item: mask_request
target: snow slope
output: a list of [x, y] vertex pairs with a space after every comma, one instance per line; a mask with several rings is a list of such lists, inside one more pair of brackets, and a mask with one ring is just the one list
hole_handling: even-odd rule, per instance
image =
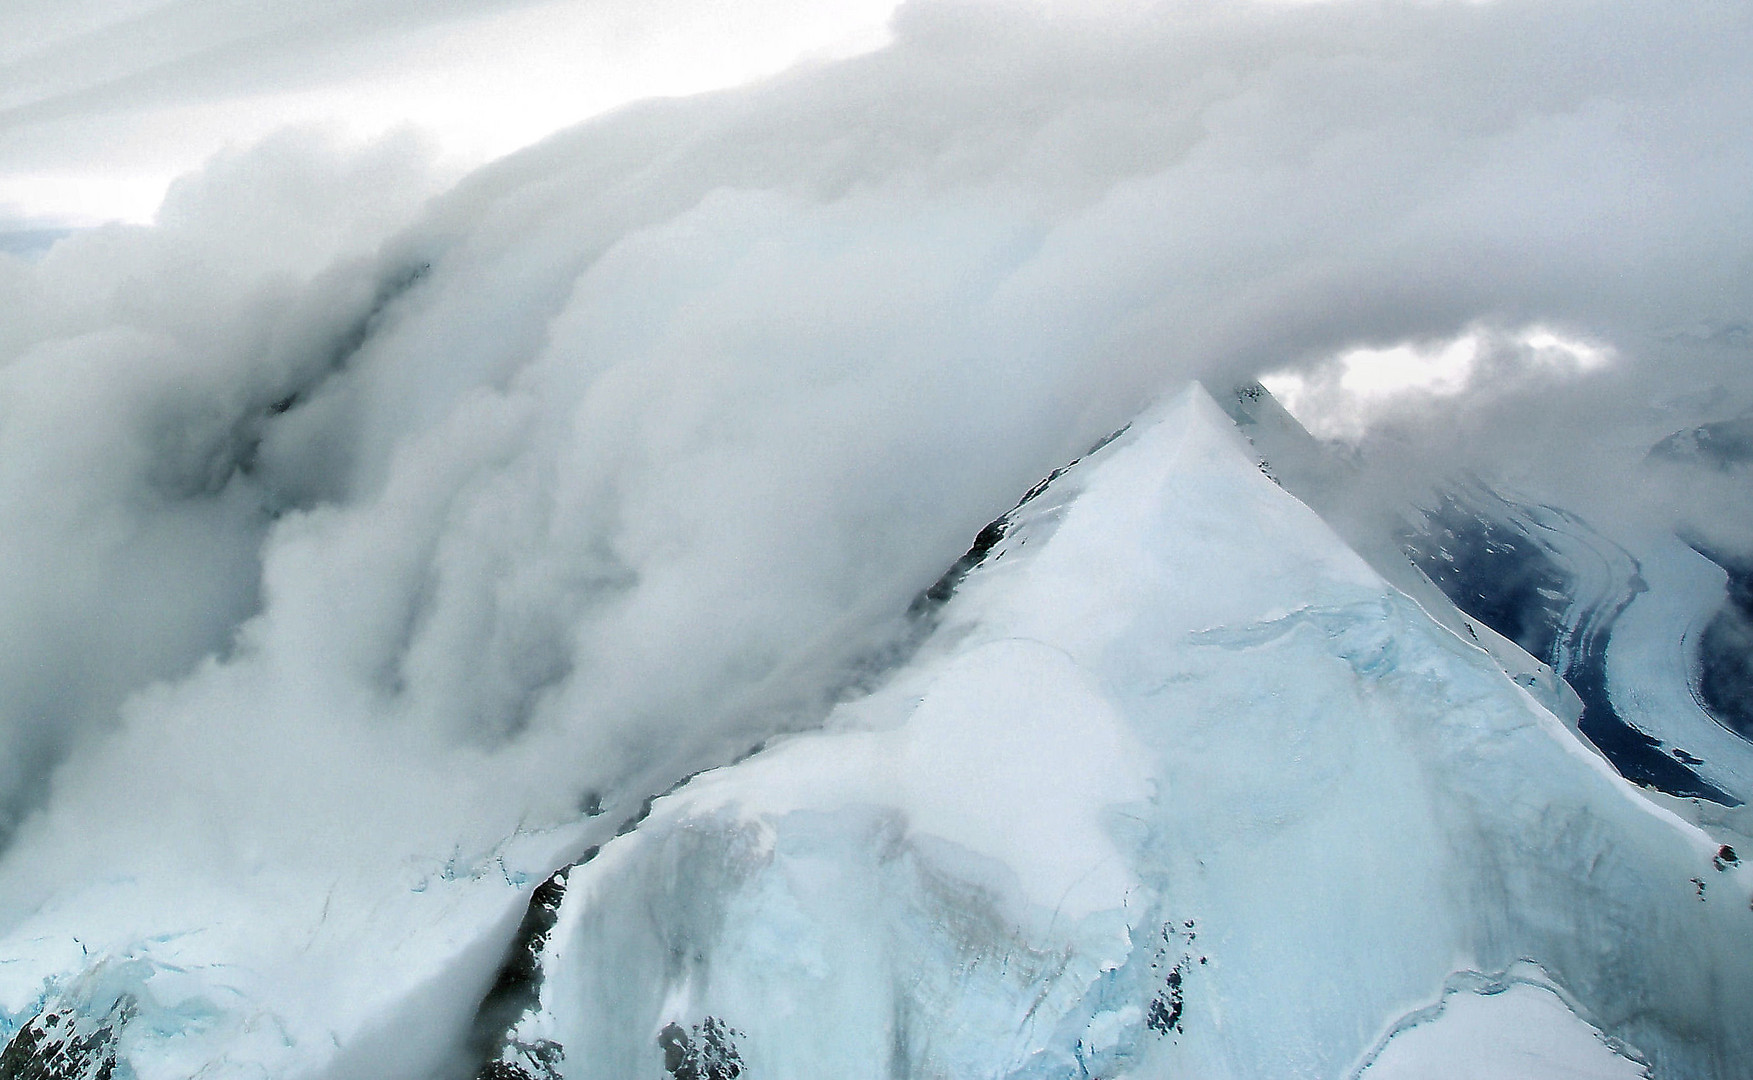
[[1471, 979], [1447, 990], [1440, 1001], [1390, 1038], [1360, 1073], [1358, 1080], [1498, 1080], [1505, 1077], [1540, 1077], [1552, 1080], [1637, 1080], [1648, 1072], [1619, 1053], [1599, 1032], [1577, 1017], [1537, 970], [1511, 973], [1497, 980]]
[[[1225, 408], [1262, 458], [1262, 467], [1315, 510], [1391, 584], [1449, 629], [1486, 649], [1510, 677], [1583, 734], [1624, 775], [1655, 790], [1735, 807], [1753, 795], [1753, 747], [1713, 716], [1701, 691], [1707, 625], [1726, 603], [1723, 569], [1677, 537], [1667, 521], [1610, 538], [1576, 515], [1526, 497], [1510, 498], [1475, 476], [1448, 489], [1432, 507], [1407, 507], [1383, 521], [1382, 501], [1358, 496], [1368, 483], [1347, 450], [1315, 439], [1257, 382], [1225, 397]], [[1650, 458], [1674, 465], [1672, 452]]]
[[[489, 1075], [801, 1077], [1282, 1077], [1401, 1076], [1471, 1046], [1469, 1067], [1520, 1060], [1524, 1076], [1753, 1076], [1753, 874], [1710, 837], [1630, 787], [1480, 649], [1430, 619], [1261, 471], [1233, 424], [1197, 386], [1061, 477], [982, 537], [983, 557], [954, 588], [921, 652], [877, 692], [839, 707], [825, 730], [786, 741], [658, 799], [645, 821], [554, 880], [564, 888], [551, 928], [537, 939], [539, 1002], [511, 1030]], [[1500, 983], [1533, 964], [1544, 974], [1527, 1007], [1437, 1007], [1467, 981]]]
[[1232, 423], [1197, 385], [1035, 489], [914, 605], [915, 646], [875, 688], [838, 706], [824, 725], [630, 807], [624, 800], [561, 830], [518, 832], [491, 849], [388, 864], [335, 832], [305, 860], [259, 860], [247, 874], [204, 877], [132, 865], [55, 896], [0, 941], [1, 1076], [38, 1078], [427, 1077], [551, 1078], [1028, 1077], [1390, 1077], [1514, 1063], [1528, 1077], [1753, 1076], [1753, 872], [1713, 837], [1629, 786], [1480, 647], [1430, 618], [1269, 477]]
[[1226, 411], [1262, 458], [1261, 467], [1290, 492], [1314, 510], [1395, 589], [1410, 598], [1437, 622], [1486, 650], [1506, 673], [1558, 716], [1575, 721], [1584, 706], [1558, 672], [1483, 621], [1467, 614], [1410, 558], [1396, 534], [1405, 526], [1397, 519], [1380, 521], [1381, 507], [1375, 500], [1356, 498], [1360, 480], [1356, 465], [1338, 445], [1318, 441], [1257, 381], [1238, 388], [1223, 400]]

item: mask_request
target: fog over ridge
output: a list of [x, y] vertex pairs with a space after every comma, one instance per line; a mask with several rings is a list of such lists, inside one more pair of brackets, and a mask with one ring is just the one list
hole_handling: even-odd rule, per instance
[[[1477, 329], [1493, 344], [1465, 394], [1398, 399], [1381, 424], [1400, 440], [1377, 479], [1389, 491], [1473, 467], [1571, 491], [1591, 511], [1701, 522], [1734, 540], [1749, 507], [1742, 475], [1679, 502], [1603, 491], [1662, 434], [1748, 410], [1753, 228], [1753, 10], [1744, 4], [1555, 2], [1129, 6], [1095, 18], [1011, 5], [929, 1], [902, 8], [890, 47], [735, 90], [627, 107], [444, 186], [430, 146], [411, 133], [361, 147], [302, 130], [220, 159], [175, 188], [155, 226], [83, 230], [34, 260], [0, 258], [0, 718], [0, 928], [11, 930], [46, 901], [99, 906], [112, 879], [195, 877], [245, 892], [355, 869], [360, 893], [573, 815], [586, 796], [708, 764], [772, 731], [814, 722], [851, 669], [903, 632], [906, 604], [1034, 480], [1190, 377], [1217, 389], [1275, 370], [1317, 374], [1344, 349], [1445, 341]], [[1542, 326], [1612, 350], [1598, 369], [1543, 364], [1518, 340]]]

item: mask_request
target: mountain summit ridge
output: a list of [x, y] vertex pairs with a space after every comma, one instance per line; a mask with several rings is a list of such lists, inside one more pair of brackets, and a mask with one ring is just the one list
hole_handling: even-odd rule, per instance
[[[494, 1075], [544, 1075], [520, 1047], [564, 1047], [567, 1076], [658, 1075], [662, 1032], [722, 1024], [750, 1076], [805, 1076], [826, 1067], [853, 1076], [1396, 1076], [1417, 1063], [1429, 1024], [1477, 1024], [1480, 1011], [1453, 997], [1515, 991], [1521, 1010], [1490, 1015], [1476, 1066], [1507, 1052], [1535, 1075], [1640, 1076], [1647, 1061], [1674, 1075], [1741, 1075], [1732, 992], [1714, 1045], [1655, 1022], [1642, 991], [1622, 997], [1599, 953], [1662, 955], [1625, 926], [1620, 941], [1591, 909], [1631, 905], [1725, 947], [1706, 971], [1665, 964], [1689, 1008], [1747, 940], [1746, 875], [1712, 872], [1717, 895], [1701, 906], [1688, 877], [1710, 863], [1712, 840], [1627, 784], [1492, 660], [1388, 585], [1316, 516], [1266, 475], [1231, 421], [1196, 384], [1023, 505], [944, 607], [939, 639], [870, 697], [841, 706], [821, 733], [794, 736], [743, 763], [703, 774], [573, 875], [544, 964], [542, 1004], [514, 1026]], [[1645, 895], [1611, 896], [1651, 866], [1672, 880]], [[1601, 872], [1606, 852], [1629, 865]], [[1515, 1016], [1543, 1016], [1539, 1032]]]
[[[1196, 383], [1025, 497], [933, 609], [925, 639], [822, 724], [652, 796], [608, 838], [611, 817], [509, 839], [487, 863], [453, 867], [369, 908], [333, 912], [289, 904], [218, 934], [172, 935], [148, 913], [109, 927], [128, 964], [47, 947], [77, 926], [77, 907], [35, 919], [0, 987], [19, 1080], [60, 1076], [18, 1041], [59, 1024], [92, 1029], [81, 971], [111, 971], [103, 1002], [130, 1002], [90, 1060], [120, 1080], [179, 1076], [590, 1078], [999, 1077], [1297, 1076], [1393, 1080], [1434, 1062], [1489, 1073], [1504, 1052], [1531, 1076], [1749, 1076], [1753, 873], [1720, 842], [1625, 781], [1493, 657], [1395, 588], [1260, 464], [1258, 448]], [[436, 988], [463, 982], [493, 991], [473, 1027]], [[370, 999], [331, 991], [378, 982]]]

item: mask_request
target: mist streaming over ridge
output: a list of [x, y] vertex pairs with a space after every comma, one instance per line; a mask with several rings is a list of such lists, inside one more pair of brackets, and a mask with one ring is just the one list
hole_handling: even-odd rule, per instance
[[1460, 464], [1525, 468], [1584, 485], [1592, 453], [1630, 453], [1630, 429], [1673, 430], [1747, 409], [1753, 177], [1753, 14], [1742, 4], [1360, 3], [1126, 6], [1093, 15], [1033, 6], [922, 2], [899, 11], [892, 46], [741, 89], [632, 106], [483, 169], [443, 193], [417, 138], [346, 148], [304, 132], [217, 161], [176, 189], [156, 225], [80, 232], [30, 263], [0, 254], [0, 699], [1, 930], [47, 902], [100, 911], [114, 879], [200, 880], [260, 905], [320, 903], [343, 866], [353, 889], [487, 852], [512, 831], [566, 821], [587, 797], [718, 761], [774, 730], [814, 723], [837, 688], [900, 633], [906, 605], [1035, 479], [1189, 377], [1224, 385], [1271, 370], [1313, 368], [1344, 349], [1549, 325], [1612, 347], [1604, 370], [1543, 369], [1510, 347], [1468, 393], [1397, 415], [1424, 438], [1391, 472], [1413, 484]]

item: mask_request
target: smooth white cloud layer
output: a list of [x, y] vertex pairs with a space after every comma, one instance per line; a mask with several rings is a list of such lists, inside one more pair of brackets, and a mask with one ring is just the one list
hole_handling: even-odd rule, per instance
[[800, 61], [847, 54], [880, 45], [894, 0], [752, 0], [730, 6], [709, 0], [439, 0], [258, 4], [219, 0], [114, 0], [45, 4], [32, 1], [0, 8], [0, 221], [89, 223], [113, 219], [149, 221], [169, 180], [225, 146], [253, 142], [289, 123], [343, 125], [359, 139], [411, 124], [426, 130], [457, 164], [479, 164], [608, 108], [645, 96], [686, 94], [748, 81]]

